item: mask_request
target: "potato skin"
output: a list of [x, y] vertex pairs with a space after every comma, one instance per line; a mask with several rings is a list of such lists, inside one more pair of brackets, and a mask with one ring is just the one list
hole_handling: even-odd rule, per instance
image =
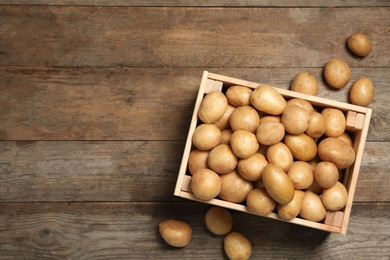
[[200, 105], [198, 112], [198, 116], [200, 120], [204, 123], [213, 123], [215, 122], [223, 116], [228, 106], [228, 102], [226, 96], [222, 93], [218, 91], [213, 91], [206, 94], [206, 95], [203, 99]]
[[333, 58], [326, 63], [324, 70], [324, 76], [327, 83], [334, 88], [339, 89], [343, 88], [349, 82], [351, 75], [351, 71], [349, 66], [346, 62], [341, 59], [337, 58]]
[[279, 166], [273, 164], [269, 164], [262, 170], [262, 177], [264, 185], [268, 193], [274, 200], [280, 204], [288, 204], [293, 200], [294, 196], [294, 186], [292, 181], [287, 175]]
[[372, 43], [370, 39], [364, 34], [360, 32], [356, 32], [349, 36], [347, 40], [347, 44], [350, 50], [355, 54], [361, 57], [364, 57], [370, 54], [372, 50]]
[[353, 104], [361, 106], [367, 106], [370, 104], [374, 97], [374, 86], [372, 82], [369, 78], [363, 77], [355, 81], [351, 87], [349, 94], [350, 100]]
[[278, 92], [271, 86], [266, 84], [261, 84], [252, 91], [251, 98], [251, 104], [258, 110], [266, 113], [272, 115], [280, 115], [283, 111], [287, 105], [287, 103], [283, 96]]
[[179, 220], [171, 219], [167, 219], [159, 223], [159, 232], [163, 239], [170, 245], [176, 247], [183, 247], [187, 246], [190, 242], [192, 237], [192, 229], [190, 225], [185, 222]]
[[293, 80], [290, 87], [290, 90], [297, 92], [306, 94], [316, 96], [318, 91], [318, 83], [316, 78], [311, 74], [307, 71], [303, 71], [296, 75], [296, 76]]
[[205, 217], [205, 222], [207, 227], [209, 231], [216, 235], [225, 235], [229, 233], [232, 229], [233, 225], [233, 219], [231, 214], [229, 210], [228, 209], [216, 206], [213, 206], [206, 212]]
[[230, 232], [224, 239], [224, 248], [225, 252], [229, 259], [234, 260], [244, 260], [249, 259], [252, 252], [252, 247], [250, 241], [242, 234], [238, 232]]
[[344, 169], [352, 165], [355, 160], [355, 152], [353, 148], [344, 141], [340, 139], [332, 137], [328, 137], [321, 141], [318, 146], [318, 155], [323, 161], [327, 161], [331, 162], [336, 165], [337, 169]]

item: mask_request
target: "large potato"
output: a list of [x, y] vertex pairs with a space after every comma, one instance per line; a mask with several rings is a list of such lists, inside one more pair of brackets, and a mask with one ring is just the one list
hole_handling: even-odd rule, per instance
[[318, 146], [318, 155], [323, 161], [327, 161], [331, 162], [336, 165], [337, 169], [344, 169], [352, 165], [355, 160], [355, 152], [353, 148], [341, 139], [336, 138], [332, 137], [328, 137], [320, 142]]
[[266, 113], [272, 115], [280, 115], [283, 111], [287, 105], [284, 97], [271, 86], [266, 84], [261, 84], [252, 91], [251, 98], [251, 104], [258, 110]]
[[228, 106], [228, 102], [226, 96], [222, 93], [219, 91], [213, 91], [206, 94], [201, 103], [198, 112], [198, 116], [200, 120], [204, 123], [213, 123], [215, 122], [223, 116]]

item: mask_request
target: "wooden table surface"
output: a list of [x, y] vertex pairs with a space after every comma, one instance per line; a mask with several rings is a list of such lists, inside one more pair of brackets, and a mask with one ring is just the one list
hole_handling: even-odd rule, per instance
[[[373, 112], [348, 229], [345, 236], [233, 211], [234, 229], [246, 235], [253, 245], [252, 259], [389, 259], [390, 251], [390, 105], [390, 1], [362, 1], [270, 1], [192, 1], [58, 0], [0, 0], [0, 259], [226, 259], [223, 250], [223, 237], [211, 235], [206, 229], [203, 217], [209, 205], [174, 197], [173, 193], [198, 88], [203, 70], [287, 89], [294, 76], [304, 70], [310, 71], [319, 81], [319, 96], [348, 103], [348, 89], [358, 77], [369, 77], [375, 84], [375, 99], [369, 106]], [[187, 221], [193, 228], [193, 237], [190, 245], [182, 249], [171, 248], [158, 234], [158, 224], [167, 217]], [[329, 88], [324, 82], [322, 74], [325, 63], [332, 57], [342, 58], [351, 66], [352, 76], [346, 88], [337, 91]], [[353, 56], [346, 47], [346, 38], [356, 31], [363, 31], [373, 42], [373, 52], [364, 59]]]

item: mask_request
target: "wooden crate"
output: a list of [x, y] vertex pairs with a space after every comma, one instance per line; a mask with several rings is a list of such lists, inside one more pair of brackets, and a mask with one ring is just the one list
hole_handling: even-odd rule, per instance
[[[320, 107], [331, 107], [340, 109], [345, 113], [347, 124], [346, 131], [350, 132], [354, 145], [356, 156], [354, 164], [345, 170], [342, 181], [348, 192], [348, 197], [346, 205], [342, 210], [335, 212], [328, 211], [324, 221], [320, 223], [310, 221], [297, 217], [291, 220], [287, 221], [280, 218], [277, 213], [272, 213], [266, 217], [326, 231], [331, 232], [346, 234], [348, 224], [350, 216], [355, 191], [362, 159], [364, 147], [369, 127], [372, 110], [368, 108], [322, 98], [282, 89], [276, 88], [279, 93], [287, 99], [294, 98], [301, 98], [310, 102], [313, 106]], [[192, 136], [195, 129], [199, 122], [197, 114], [204, 95], [214, 90], [222, 91], [234, 85], [246, 86], [253, 89], [257, 87], [260, 83], [251, 82], [204, 71], [201, 81], [194, 109], [182, 160], [174, 192], [174, 195], [187, 199], [248, 213], [255, 214], [247, 210], [246, 204], [241, 204], [233, 203], [216, 198], [208, 201], [203, 201], [196, 198], [191, 192], [190, 188], [191, 176], [187, 165], [190, 152], [192, 148]]]

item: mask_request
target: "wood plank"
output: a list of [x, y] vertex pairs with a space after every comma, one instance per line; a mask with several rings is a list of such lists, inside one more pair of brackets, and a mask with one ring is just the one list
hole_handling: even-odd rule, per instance
[[[169, 142], [165, 141], [110, 141], [40, 141], [34, 142], [12, 141], [1, 141], [0, 146], [0, 184], [0, 202], [37, 202], [44, 201], [55, 202], [78, 201], [176, 201], [181, 199], [173, 196], [175, 186], [184, 147], [184, 141]], [[390, 147], [388, 142], [368, 142], [365, 149], [360, 173], [354, 198], [354, 202], [390, 202], [390, 174], [388, 169], [390, 154]]]
[[[112, 67], [48, 68], [12, 67], [2, 66], [0, 70], [0, 128], [0, 140], [185, 140], [188, 130], [203, 70], [198, 68], [126, 68]], [[353, 82], [360, 77], [370, 77], [376, 87], [374, 101], [369, 105], [373, 112], [368, 138], [369, 141], [390, 141], [390, 107], [386, 104], [390, 94], [387, 90], [390, 77], [389, 68], [353, 68], [351, 80], [346, 87], [340, 90], [330, 89], [322, 79], [322, 68], [209, 68], [211, 72], [260, 83], [267, 83], [279, 88], [288, 89], [293, 78], [303, 70], [308, 70], [317, 78], [319, 85], [318, 96], [348, 103], [348, 91]]]
[[[220, 8], [124, 7], [31, 6], [30, 6], [0, 6], [0, 21], [2, 28], [0, 35], [1, 48], [0, 65], [47, 66], [141, 66], [164, 67], [322, 67], [330, 58], [337, 57], [344, 59], [351, 67], [389, 67], [390, 61], [386, 53], [390, 53], [390, 45], [387, 34], [390, 22], [390, 8], [383, 7], [339, 8]], [[367, 34], [374, 44], [372, 53], [363, 59], [351, 55], [345, 46], [347, 37], [358, 30]]]
[[[41, 258], [92, 259], [124, 258], [129, 259], [225, 259], [223, 251], [223, 236], [215, 236], [208, 232], [204, 223], [204, 215], [208, 208], [205, 204], [183, 202], [171, 203], [154, 203], [0, 203], [0, 258], [5, 259]], [[253, 248], [252, 259], [273, 259], [276, 251], [279, 259], [292, 258], [296, 259], [315, 258], [329, 258], [384, 259], [389, 256], [390, 241], [388, 237], [390, 210], [390, 203], [359, 203], [353, 211], [347, 235], [330, 234], [321, 231], [233, 211], [234, 230], [243, 233], [251, 242]], [[169, 246], [163, 241], [158, 232], [158, 223], [167, 218], [183, 219], [193, 227], [193, 235], [190, 245], [182, 249], [176, 249]]]

